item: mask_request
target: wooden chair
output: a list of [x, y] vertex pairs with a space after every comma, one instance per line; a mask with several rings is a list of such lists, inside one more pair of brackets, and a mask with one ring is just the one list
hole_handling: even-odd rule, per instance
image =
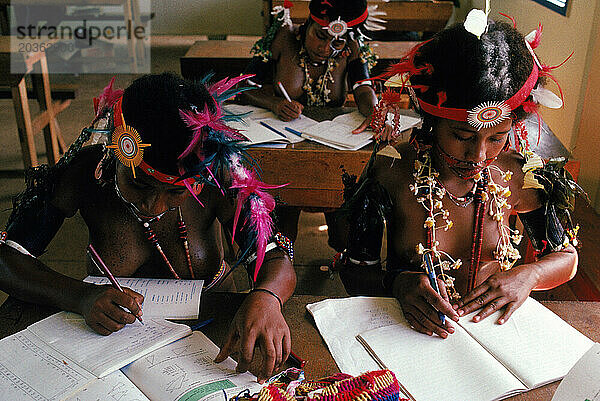
[[[47, 159], [50, 165], [55, 165], [61, 155], [66, 149], [66, 145], [55, 117], [69, 106], [71, 99], [67, 98], [53, 100], [50, 86], [47, 62], [43, 51], [25, 53], [11, 52], [10, 45], [10, 37], [4, 36], [0, 39], [0, 87], [9, 88], [13, 102], [24, 166], [26, 168], [38, 165], [34, 136], [38, 132], [43, 131], [44, 135]], [[39, 102], [40, 113], [32, 118], [28, 102], [30, 93]], [[32, 82], [32, 89], [28, 90], [26, 80], [29, 75]]]

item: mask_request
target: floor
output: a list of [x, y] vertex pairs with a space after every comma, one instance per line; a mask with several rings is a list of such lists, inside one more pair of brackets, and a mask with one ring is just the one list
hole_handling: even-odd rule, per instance
[[[346, 295], [338, 276], [322, 271], [320, 267], [329, 263], [335, 251], [327, 245], [327, 232], [318, 229], [326, 223], [322, 213], [301, 213], [298, 239], [295, 246], [296, 256], [295, 266], [298, 277], [297, 294]], [[582, 248], [580, 255], [580, 269], [576, 278], [570, 286], [562, 286], [552, 292], [543, 294], [539, 297], [549, 299], [600, 299], [600, 270], [597, 263], [600, 258], [600, 251], [596, 239], [600, 230], [600, 218], [591, 208], [579, 206], [576, 219], [583, 223], [581, 232]], [[0, 137], [0, 227], [4, 227], [10, 212], [12, 198], [23, 189], [21, 153], [18, 142], [14, 112], [11, 100], [0, 100], [0, 119], [3, 133]], [[68, 275], [78, 278], [84, 278], [84, 251], [87, 239], [86, 226], [78, 215], [68, 220], [41, 259], [51, 267]], [[110, 75], [89, 74], [77, 76], [51, 75], [51, 82], [75, 82], [79, 87], [76, 97], [69, 108], [59, 116], [59, 123], [66, 142], [71, 143], [77, 136], [82, 128], [90, 122], [93, 116], [92, 98], [97, 95], [110, 79]], [[195, 39], [194, 37], [176, 37], [153, 42], [151, 55], [152, 72], [173, 71], [179, 73], [179, 57], [184, 55]], [[115, 87], [126, 87], [136, 75], [119, 75]], [[37, 139], [37, 147], [41, 152], [44, 148], [40, 134]], [[7, 296], [0, 292], [0, 305]], [[41, 161], [45, 160], [45, 156], [40, 152], [39, 156]], [[31, 108], [35, 111], [36, 105], [32, 103]]]

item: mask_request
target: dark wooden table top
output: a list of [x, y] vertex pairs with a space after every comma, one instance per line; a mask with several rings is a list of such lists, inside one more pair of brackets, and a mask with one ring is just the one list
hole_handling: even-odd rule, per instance
[[[307, 379], [316, 379], [340, 372], [316, 327], [312, 318], [305, 308], [306, 304], [324, 300], [325, 296], [295, 295], [284, 305], [284, 313], [292, 334], [293, 351], [308, 362], [304, 368]], [[203, 294], [199, 321], [214, 318], [213, 322], [201, 330], [218, 345], [221, 345], [231, 320], [246, 294], [221, 293]], [[562, 301], [548, 301], [542, 303], [578, 330], [596, 342], [600, 342], [600, 302]], [[10, 297], [0, 308], [0, 337], [2, 338], [24, 329], [29, 325], [58, 311], [54, 308], [26, 303]], [[514, 401], [547, 401], [551, 399], [559, 383], [556, 382], [508, 399]], [[188, 321], [190, 325], [196, 321]]]

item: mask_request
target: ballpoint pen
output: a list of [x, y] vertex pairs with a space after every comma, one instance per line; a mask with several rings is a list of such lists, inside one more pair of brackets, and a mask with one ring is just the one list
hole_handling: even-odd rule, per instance
[[[111, 283], [114, 288], [122, 292], [124, 292], [122, 288], [117, 281], [109, 269], [95, 249], [92, 244], [89, 244], [87, 248], [89, 254], [92, 260], [100, 270], [101, 270]], [[143, 322], [140, 313], [136, 317], [143, 326]], [[138, 306], [141, 312], [141, 307], [138, 302]]]
[[284, 138], [288, 139], [288, 137], [284, 134], [273, 127], [269, 125], [263, 121], [259, 121], [260, 124], [266, 128], [270, 130], [278, 135], [283, 137]]
[[279, 82], [277, 83], [280, 90], [287, 101], [290, 102], [292, 101], [289, 95], [285, 89], [281, 81], [277, 81]]
[[[435, 291], [440, 295], [440, 290], [438, 285], [433, 266], [431, 259], [431, 255], [425, 252], [424, 257], [426, 265], [426, 269], [430, 282], [430, 284]], [[445, 316], [442, 312], [438, 311], [438, 316], [441, 321], [442, 325], [445, 324]]]

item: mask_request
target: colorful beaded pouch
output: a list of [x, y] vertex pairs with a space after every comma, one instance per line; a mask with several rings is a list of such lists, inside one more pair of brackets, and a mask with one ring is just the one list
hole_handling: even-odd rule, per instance
[[302, 381], [292, 380], [287, 386], [283, 386], [278, 382], [271, 382], [261, 390], [258, 396], [258, 401], [386, 401], [409, 401], [401, 396], [401, 386], [393, 373], [388, 370], [380, 370], [368, 372], [356, 377], [342, 373], [317, 380], [306, 380]]

